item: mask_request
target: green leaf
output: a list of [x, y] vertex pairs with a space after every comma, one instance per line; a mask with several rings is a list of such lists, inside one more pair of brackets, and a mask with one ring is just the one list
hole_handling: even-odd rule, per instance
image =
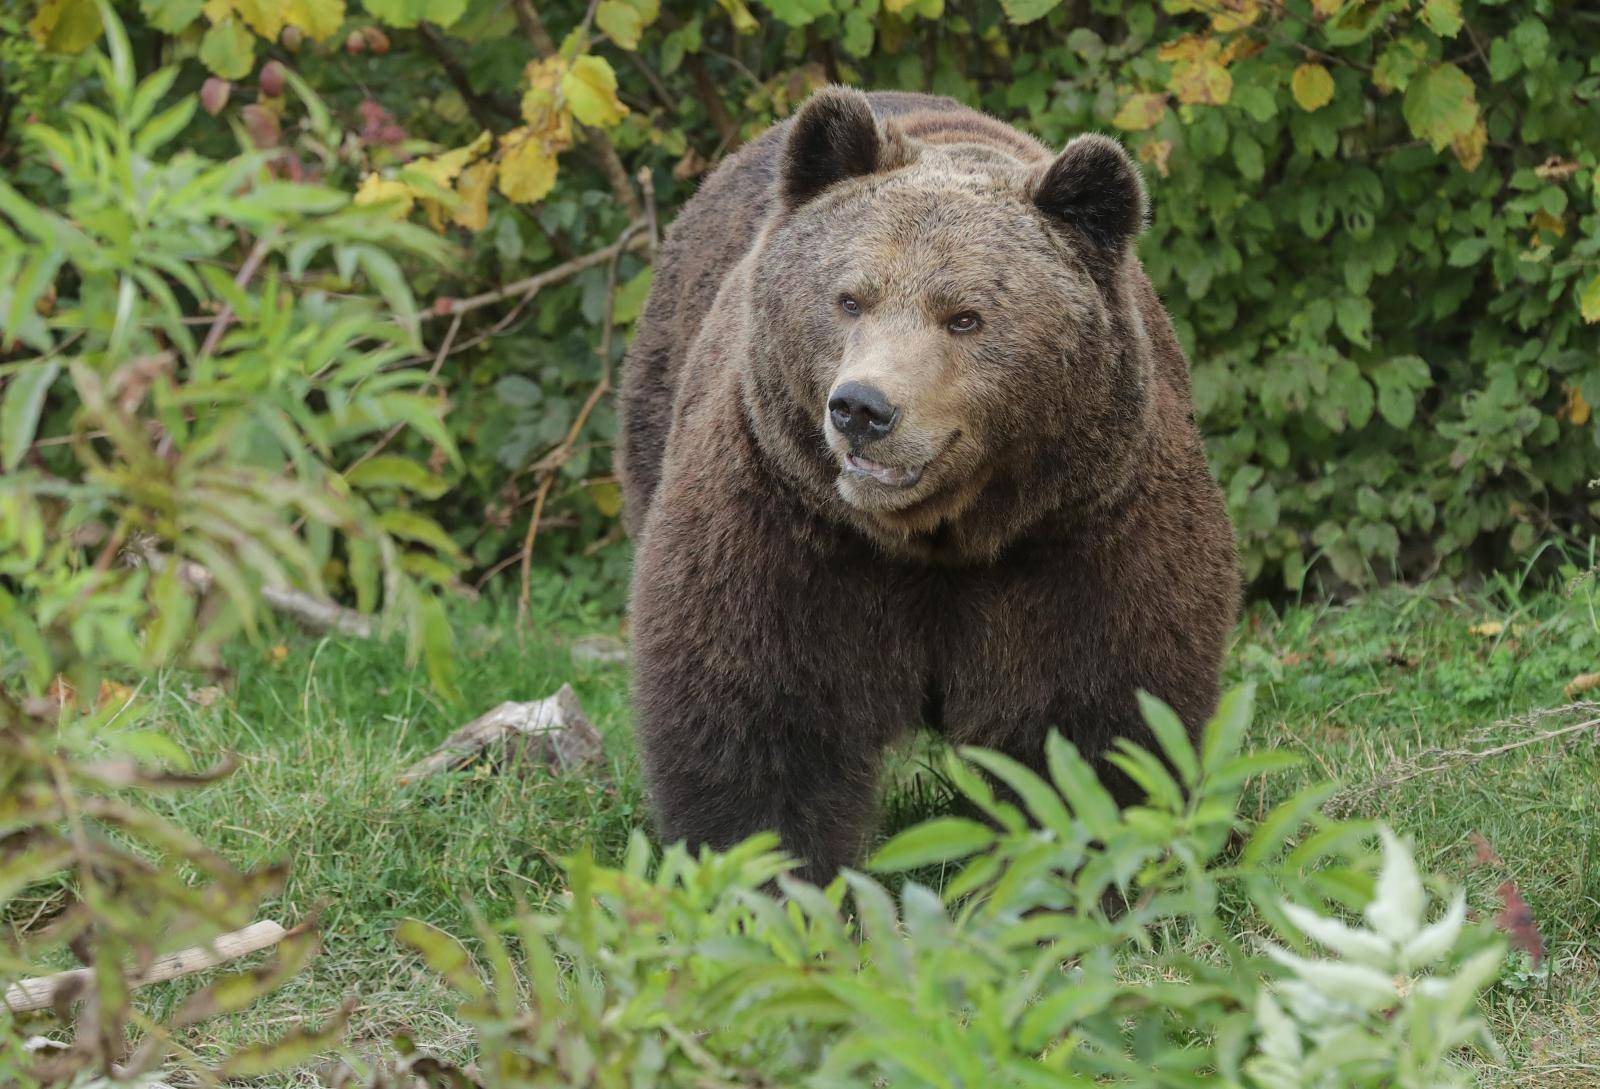
[[829, 0], [762, 0], [763, 6], [781, 21], [790, 26], [800, 27], [808, 25], [819, 17], [830, 13], [832, 8]]
[[4, 400], [0, 404], [0, 467], [7, 472], [14, 471], [34, 441], [49, 389], [60, 372], [60, 362], [50, 361], [25, 364], [10, 377], [4, 390]]
[[167, 34], [179, 34], [197, 19], [202, 10], [203, 0], [140, 0], [140, 8], [152, 27]]
[[1046, 742], [1047, 760], [1052, 777], [1059, 791], [1092, 835], [1104, 842], [1115, 832], [1119, 819], [1119, 809], [1109, 792], [1105, 789], [1093, 767], [1083, 758], [1075, 746], [1053, 731]]
[[1508, 38], [1496, 38], [1491, 42], [1489, 50], [1489, 71], [1492, 81], [1503, 82], [1516, 74], [1522, 65], [1521, 55], [1513, 43]]
[[442, 600], [435, 594], [427, 594], [420, 601], [417, 620], [423, 653], [423, 660], [431, 683], [444, 699], [457, 703], [461, 696], [455, 683], [456, 671], [451, 626]]
[[447, 556], [455, 556], [458, 550], [454, 540], [432, 519], [414, 511], [403, 509], [392, 509], [379, 514], [378, 525], [394, 536], [426, 545]]
[[990, 845], [996, 838], [995, 830], [986, 825], [969, 819], [954, 817], [943, 817], [925, 821], [895, 836], [872, 856], [868, 868], [881, 872], [901, 871], [967, 857]]
[[1463, 70], [1451, 63], [1442, 63], [1411, 79], [1404, 99], [1403, 114], [1413, 134], [1429, 143], [1438, 152], [1471, 131], [1479, 118], [1473, 83]]
[[1340, 330], [1351, 342], [1363, 347], [1369, 347], [1373, 308], [1371, 301], [1363, 297], [1345, 296], [1336, 303], [1334, 313], [1336, 322]]
[[363, 462], [344, 475], [350, 484], [360, 487], [394, 487], [404, 489], [431, 499], [443, 495], [448, 487], [444, 480], [413, 460], [397, 455], [378, 455]]
[[1008, 19], [1015, 24], [1026, 24], [1042, 18], [1059, 6], [1061, 0], [1001, 0], [1001, 5]]
[[230, 16], [211, 26], [202, 39], [199, 51], [199, 59], [211, 72], [225, 79], [238, 80], [249, 74], [254, 64], [254, 37], [242, 22]]
[[604, 0], [595, 9], [595, 22], [604, 34], [620, 47], [629, 51], [637, 49], [643, 27], [643, 21], [640, 13], [636, 8], [622, 0]]
[[1011, 788], [1023, 802], [1040, 827], [1054, 831], [1065, 838], [1071, 835], [1073, 824], [1071, 816], [1056, 790], [1042, 778], [1016, 760], [994, 751], [965, 746], [960, 752], [963, 757], [984, 768]]
[[1140, 690], [1136, 695], [1143, 719], [1150, 728], [1161, 748], [1185, 785], [1192, 786], [1199, 779], [1199, 764], [1187, 729], [1169, 705], [1147, 692]]
[[1490, 251], [1490, 243], [1488, 239], [1480, 237], [1461, 238], [1450, 250], [1447, 259], [1448, 264], [1454, 267], [1466, 267], [1476, 264]]
[[617, 81], [614, 71], [605, 59], [592, 55], [585, 55], [577, 58], [561, 78], [562, 93], [575, 118], [583, 124], [604, 128], [615, 126], [630, 111], [617, 97]]
[[415, 27], [424, 19], [440, 27], [448, 28], [458, 20], [466, 10], [467, 0], [363, 0], [363, 7], [376, 18], [390, 26], [401, 28]]
[[429, 967], [459, 992], [470, 999], [482, 1001], [487, 996], [483, 981], [466, 949], [458, 940], [437, 927], [418, 919], [410, 918], [402, 921], [395, 929], [396, 941], [415, 950], [422, 955]]
[[1232, 687], [1221, 699], [1215, 712], [1202, 730], [1201, 765], [1208, 774], [1214, 772], [1225, 763], [1234, 759], [1240, 749], [1253, 714], [1255, 695], [1255, 683], [1249, 682]]
[[1422, 11], [1422, 21], [1439, 36], [1446, 38], [1452, 37], [1460, 31], [1463, 25], [1460, 0], [1425, 0]]

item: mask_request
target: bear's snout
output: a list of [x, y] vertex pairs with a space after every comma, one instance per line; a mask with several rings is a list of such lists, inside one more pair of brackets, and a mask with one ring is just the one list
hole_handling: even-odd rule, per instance
[[853, 451], [858, 451], [867, 444], [887, 437], [894, 428], [900, 416], [899, 408], [892, 404], [880, 389], [862, 382], [851, 381], [842, 384], [834, 390], [828, 401], [829, 418], [834, 428], [848, 440]]

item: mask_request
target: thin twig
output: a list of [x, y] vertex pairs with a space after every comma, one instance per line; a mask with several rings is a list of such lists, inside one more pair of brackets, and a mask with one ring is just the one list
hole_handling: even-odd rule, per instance
[[645, 218], [651, 265], [655, 264], [660, 242], [658, 218], [652, 172], [647, 166], [641, 166], [636, 177], [643, 199]]
[[418, 32], [427, 52], [439, 65], [465, 102], [477, 123], [484, 129], [493, 129], [491, 115], [515, 122], [520, 120], [520, 115], [516, 109], [498, 97], [483, 95], [473, 90], [468, 73], [451, 52], [448, 44], [435, 26], [425, 20], [418, 23]]
[[462, 299], [438, 299], [425, 316], [434, 317], [464, 313], [515, 297], [532, 295], [545, 287], [616, 258], [620, 253], [637, 248], [647, 242], [636, 233], [643, 220], [630, 225], [614, 243], [593, 252], [575, 258], [563, 264], [515, 282], [498, 289]]
[[1586, 731], [1594, 732], [1600, 737], [1600, 702], [1580, 701], [1565, 706], [1538, 711], [1501, 725], [1529, 725], [1552, 717], [1576, 714], [1588, 715], [1584, 721], [1553, 729], [1484, 749], [1427, 749], [1402, 765], [1401, 769], [1339, 792], [1330, 799], [1326, 807], [1330, 814], [1336, 815], [1348, 812], [1366, 798], [1397, 785], [1421, 777], [1484, 761], [1507, 753]]
[[[259, 236], [234, 278], [234, 285], [242, 290], [252, 279], [277, 237], [279, 229], [275, 227]], [[212, 354], [235, 316], [232, 304], [225, 304], [210, 328], [199, 352], [199, 359], [204, 360]]]
[[521, 552], [521, 588], [518, 607], [518, 632], [525, 632], [530, 611], [532, 556], [538, 533], [542, 511], [549, 492], [562, 466], [568, 459], [579, 435], [596, 405], [611, 388], [611, 352], [618, 270], [621, 256], [634, 235], [646, 225], [643, 221], [637, 221], [629, 226], [617, 243], [608, 268], [608, 281], [601, 342], [598, 351], [601, 361], [601, 376], [580, 409], [562, 444], [550, 461], [539, 486]]
[[[457, 312], [427, 374], [423, 387], [432, 384], [439, 374], [445, 360], [451, 352], [451, 347], [462, 322], [462, 315]], [[393, 425], [365, 452], [354, 461], [344, 472], [346, 476], [359, 466], [378, 454], [407, 426], [403, 421]]]

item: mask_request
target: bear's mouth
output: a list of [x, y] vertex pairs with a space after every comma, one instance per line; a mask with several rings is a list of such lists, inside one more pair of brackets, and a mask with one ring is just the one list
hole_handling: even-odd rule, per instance
[[846, 473], [859, 478], [868, 478], [889, 488], [908, 488], [913, 486], [921, 479], [925, 466], [906, 467], [889, 465], [853, 454], [846, 454], [844, 461]]

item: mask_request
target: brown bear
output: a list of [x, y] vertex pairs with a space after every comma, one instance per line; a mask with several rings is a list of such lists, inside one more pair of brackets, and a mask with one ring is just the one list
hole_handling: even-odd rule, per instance
[[1235, 541], [1193, 417], [1187, 362], [1133, 248], [1148, 208], [1139, 170], [1114, 140], [1079, 135], [1058, 155], [1008, 125], [939, 97], [829, 88], [720, 166], [681, 213], [662, 252], [623, 378], [618, 462], [636, 557], [631, 606], [637, 729], [652, 808], [663, 838], [724, 847], [758, 830], [774, 830], [816, 880], [857, 858], [872, 823], [883, 751], [921, 725], [960, 743], [994, 747], [1038, 768], [1052, 727], [1096, 758], [1118, 737], [1148, 740], [1134, 694], [1142, 688], [1166, 700], [1193, 730], [1213, 711], [1225, 642], [1238, 609]]

